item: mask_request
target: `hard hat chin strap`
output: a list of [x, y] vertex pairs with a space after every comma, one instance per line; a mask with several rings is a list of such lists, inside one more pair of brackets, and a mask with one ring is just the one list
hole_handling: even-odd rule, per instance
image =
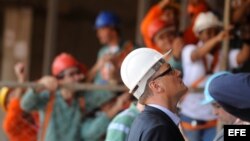
[[162, 59], [161, 59], [150, 69], [149, 70], [144, 76], [138, 83], [137, 85], [132, 92], [134, 96], [138, 99], [142, 96], [144, 92], [148, 81], [153, 75], [158, 69], [159, 71], [159, 69], [163, 63], [164, 63], [166, 62]]
[[138, 99], [141, 97], [145, 90], [147, 83], [148, 79], [156, 72], [154, 69], [150, 69], [146, 75], [141, 79], [137, 85], [134, 90], [133, 95]]

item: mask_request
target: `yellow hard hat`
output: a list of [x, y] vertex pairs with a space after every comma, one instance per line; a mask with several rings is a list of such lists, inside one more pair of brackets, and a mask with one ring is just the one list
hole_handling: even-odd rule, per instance
[[6, 102], [8, 94], [9, 94], [10, 90], [8, 87], [4, 87], [0, 89], [0, 106], [5, 112], [7, 110], [7, 106]]

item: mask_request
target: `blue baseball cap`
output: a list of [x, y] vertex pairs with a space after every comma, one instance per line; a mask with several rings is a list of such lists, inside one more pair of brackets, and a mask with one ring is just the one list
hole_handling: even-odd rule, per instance
[[250, 73], [236, 73], [238, 74], [234, 74], [224, 75], [213, 80], [209, 86], [209, 91], [211, 95], [215, 100], [217, 102], [228, 112], [233, 115], [243, 120], [250, 121]]
[[211, 103], [215, 101], [213, 97], [211, 95], [209, 89], [209, 87], [211, 83], [214, 79], [219, 77], [223, 75], [230, 74], [232, 73], [225, 71], [221, 71], [223, 72], [219, 72], [214, 74], [209, 77], [205, 85], [204, 93], [205, 95], [205, 99], [200, 103], [203, 105]]

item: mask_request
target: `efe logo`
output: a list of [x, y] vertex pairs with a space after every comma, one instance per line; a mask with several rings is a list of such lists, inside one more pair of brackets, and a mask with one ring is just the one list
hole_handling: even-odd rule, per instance
[[227, 141], [237, 140], [240, 141], [250, 141], [250, 125], [224, 125], [224, 140]]
[[246, 136], [246, 129], [228, 129], [228, 136]]

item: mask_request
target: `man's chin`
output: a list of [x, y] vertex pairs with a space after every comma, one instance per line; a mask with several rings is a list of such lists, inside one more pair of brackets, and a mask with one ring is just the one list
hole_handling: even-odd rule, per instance
[[180, 97], [184, 96], [187, 92], [188, 90], [189, 89], [185, 86], [186, 87], [183, 87], [181, 91], [179, 93]]
[[181, 83], [182, 90], [180, 91], [184, 94], [188, 91], [188, 87], [182, 82], [184, 81], [179, 82]]
[[188, 87], [186, 85], [184, 89], [184, 94], [188, 91]]

